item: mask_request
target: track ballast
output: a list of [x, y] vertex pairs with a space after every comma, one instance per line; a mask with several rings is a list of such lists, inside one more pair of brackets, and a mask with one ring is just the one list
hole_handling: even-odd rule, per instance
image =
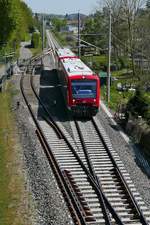
[[[63, 186], [63, 195], [65, 191], [66, 193], [65, 197], [69, 199], [67, 201], [71, 211], [75, 224], [90, 224], [94, 225], [99, 224], [128, 224], [132, 225], [149, 224], [150, 220], [150, 214], [144, 204], [138, 193], [137, 193], [131, 180], [125, 170], [124, 167], [117, 154], [112, 148], [109, 139], [105, 133], [99, 122], [95, 117], [94, 121], [98, 128], [96, 128], [92, 121], [78, 121], [77, 123], [82, 135], [82, 141], [74, 122], [71, 122], [74, 137], [71, 137], [64, 128], [62, 124], [51, 119], [47, 112], [42, 115], [47, 117], [50, 123], [48, 125], [47, 121], [39, 120], [34, 115], [34, 121], [37, 128], [37, 135], [52, 166], [59, 183]], [[120, 182], [120, 178], [119, 178], [109, 153], [108, 150], [110, 151], [116, 165], [118, 165], [119, 169], [125, 180]], [[123, 184], [125, 181], [130, 190], [131, 191], [126, 191]], [[83, 148], [83, 143], [81, 144], [83, 141], [88, 152], [87, 157]], [[60, 137], [56, 131], [57, 129], [60, 134]], [[30, 104], [26, 102], [29, 108], [30, 108]], [[130, 200], [132, 196], [134, 199]], [[100, 133], [102, 137], [100, 139]], [[50, 125], [53, 124], [52, 128]], [[97, 133], [99, 129], [99, 134]]]

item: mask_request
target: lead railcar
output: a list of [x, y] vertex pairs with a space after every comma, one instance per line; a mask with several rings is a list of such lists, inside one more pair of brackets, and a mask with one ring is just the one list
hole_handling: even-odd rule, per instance
[[98, 76], [73, 53], [70, 49], [64, 49], [58, 49], [56, 52], [56, 60], [58, 68], [58, 73], [59, 79], [64, 97], [67, 107], [75, 116], [79, 116], [83, 117], [87, 116], [91, 116], [95, 115], [98, 111], [100, 102], [100, 81]]

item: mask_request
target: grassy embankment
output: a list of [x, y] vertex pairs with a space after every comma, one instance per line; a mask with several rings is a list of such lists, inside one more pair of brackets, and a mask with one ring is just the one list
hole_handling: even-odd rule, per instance
[[59, 42], [59, 44], [63, 45], [61, 46], [66, 46], [68, 44], [66, 40], [66, 33], [54, 32], [54, 34], [56, 38]]
[[12, 92], [12, 87], [3, 93], [0, 93], [0, 225], [27, 225], [27, 222], [25, 218], [27, 215], [27, 208], [24, 189], [24, 180], [23, 175], [21, 171], [20, 154], [20, 146], [16, 130], [17, 130], [15, 123], [14, 117], [11, 110]]

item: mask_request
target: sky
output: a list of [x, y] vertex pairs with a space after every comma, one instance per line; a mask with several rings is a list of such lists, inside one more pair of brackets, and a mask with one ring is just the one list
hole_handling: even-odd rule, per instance
[[102, 0], [24, 0], [27, 4], [32, 10], [33, 12], [37, 12], [55, 14], [61, 14], [65, 15], [66, 13], [70, 14], [73, 13], [77, 13], [79, 12], [87, 15], [91, 13], [95, 12], [96, 9], [100, 7], [100, 1]]

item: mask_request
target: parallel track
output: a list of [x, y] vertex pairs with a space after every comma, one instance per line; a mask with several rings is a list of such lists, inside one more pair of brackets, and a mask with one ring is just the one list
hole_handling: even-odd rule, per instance
[[[65, 180], [64, 176], [57, 163], [50, 146], [47, 140], [43, 131], [47, 124], [50, 129], [48, 123], [43, 121], [43, 126], [39, 123], [33, 109], [32, 109], [31, 105], [28, 100], [29, 96], [27, 96], [26, 91], [24, 87], [24, 80], [25, 78], [29, 80], [29, 74], [27, 75], [26, 73], [27, 71], [31, 74], [33, 70], [34, 66], [32, 64], [34, 63], [34, 59], [32, 59], [32, 60], [29, 67], [27, 68], [25, 68], [25, 72], [24, 75], [22, 75], [20, 82], [20, 88], [24, 99], [29, 111], [32, 118], [35, 124], [36, 128], [36, 132], [37, 136], [39, 139], [45, 153], [50, 164], [50, 165], [52, 168], [58, 183], [61, 189], [66, 202], [67, 203], [72, 217], [75, 224], [80, 225], [86, 225], [85, 218], [83, 217], [78, 205], [74, 199], [74, 197], [71, 192], [70, 194], [70, 189]], [[55, 125], [51, 128], [53, 135], [54, 133], [58, 140], [60, 140], [60, 135], [57, 131], [56, 133], [57, 128], [53, 129]], [[74, 203], [74, 204], [72, 203], [73, 201]]]
[[110, 141], [102, 127], [99, 121], [95, 117], [90, 121], [78, 121], [72, 122], [72, 128], [74, 132], [74, 137], [80, 151], [80, 152], [84, 152], [88, 163], [88, 167], [91, 173], [95, 178], [96, 176], [102, 186], [103, 192], [110, 204], [114, 206], [114, 209], [120, 217], [124, 224], [149, 224], [144, 217], [148, 215], [150, 221], [150, 212], [147, 212], [147, 208], [144, 206], [144, 202], [142, 202], [140, 196], [136, 191], [129, 176], [126, 172], [123, 165], [116, 152], [112, 148]]
[[[86, 161], [87, 167], [97, 183], [100, 189], [101, 186], [104, 191], [104, 195], [102, 201], [104, 200], [104, 208], [106, 207], [104, 197], [112, 204], [110, 205], [115, 205], [114, 209], [119, 217], [123, 219], [121, 220], [126, 223], [148, 224], [143, 214], [147, 214], [150, 216], [150, 212], [146, 213], [146, 208], [142, 207], [143, 202], [140, 202], [140, 198], [133, 185], [129, 177], [130, 176], [126, 176], [126, 172], [122, 163], [118, 157], [118, 156], [113, 157], [113, 150], [110, 142], [108, 137], [102, 137], [107, 135], [105, 133], [101, 127], [101, 125], [98, 126], [94, 119], [90, 120], [92, 121], [85, 122], [84, 127], [82, 122], [75, 121], [75, 125], [76, 129], [72, 128], [75, 130], [75, 142], [80, 144], [80, 149], [84, 149], [78, 153], [82, 155], [83, 151]], [[51, 40], [53, 43], [53, 36]], [[92, 135], [90, 131], [93, 131]], [[137, 200], [139, 203], [138, 205]], [[109, 223], [109, 217], [108, 220]]]
[[[25, 94], [23, 86], [23, 80], [25, 77], [23, 76], [21, 80], [21, 90], [26, 103], [33, 119], [37, 128], [37, 133], [41, 143], [49, 159], [50, 164], [53, 165], [55, 162], [55, 167], [58, 169], [57, 173], [60, 177], [59, 182], [60, 184], [60, 180], [64, 185], [67, 190], [66, 193], [69, 193], [69, 197], [68, 202], [71, 200], [69, 207], [70, 210], [73, 215], [73, 219], [75, 220], [75, 224], [109, 224], [105, 222], [106, 218], [104, 216], [100, 205], [101, 200], [97, 198], [97, 194], [93, 191], [93, 187], [99, 192], [93, 179], [89, 173], [81, 160], [77, 155], [75, 150], [56, 124], [55, 125], [59, 131], [62, 135], [63, 139], [59, 139], [57, 131], [52, 128], [44, 121], [37, 121], [37, 120]], [[98, 203], [101, 213], [98, 219], [94, 218], [90, 208], [86, 199], [86, 195], [91, 196], [92, 192], [95, 196], [91, 200]], [[64, 155], [66, 154], [68, 160], [69, 158], [69, 163], [62, 159], [56, 149]], [[86, 193], [87, 187], [90, 192]], [[50, 160], [49, 154], [52, 155]], [[44, 140], [44, 136], [47, 138]], [[86, 185], [86, 191], [84, 189]], [[75, 217], [77, 214], [78, 218]], [[63, 185], [61, 185], [61, 189], [62, 187]], [[65, 192], [63, 189], [63, 193]], [[55, 173], [56, 175], [56, 170]]]
[[[74, 197], [76, 204], [79, 208], [78, 215], [80, 215], [80, 217], [81, 224], [91, 224], [91, 220], [93, 225], [94, 224], [98, 224], [96, 223], [96, 218], [94, 218], [88, 205], [83, 195], [84, 191], [79, 190], [81, 186], [81, 189], [84, 184], [85, 186], [85, 182], [82, 183], [82, 180], [86, 180], [86, 186], [89, 186], [91, 190], [90, 191], [89, 195], [91, 195], [91, 193], [94, 193], [91, 186], [89, 181], [88, 181], [90, 174], [85, 173], [86, 169], [81, 168], [83, 167], [82, 162], [77, 155], [75, 151], [66, 138], [64, 134], [62, 134], [64, 140], [60, 139], [60, 135], [58, 135], [58, 132], [62, 133], [59, 129], [56, 124], [51, 128], [49, 126], [45, 121], [40, 122], [42, 121], [37, 122], [35, 117], [34, 115], [34, 120], [35, 124], [43, 130], [49, 144], [49, 146], [52, 146], [52, 150], [55, 146], [55, 150], [54, 154], [59, 165], [59, 163], [61, 163], [60, 170], [63, 174], [71, 192]], [[70, 158], [69, 162], [73, 160], [71, 159], [75, 157], [77, 158], [73, 161], [74, 167], [76, 171], [70, 169], [70, 165], [72, 166], [72, 162], [71, 165], [70, 162], [66, 164], [64, 160], [60, 162], [59, 156], [56, 151], [56, 147], [58, 147], [58, 151], [59, 151], [63, 150], [63, 154], [67, 153], [67, 159]], [[23, 88], [23, 81], [21, 81], [21, 87], [23, 95], [26, 100], [26, 103], [28, 106], [32, 116], [33, 117], [33, 113], [29, 104], [26, 97], [25, 96]], [[33, 86], [33, 81], [34, 80], [30, 79], [33, 90], [37, 97], [36, 91], [35, 90]], [[100, 221], [97, 221], [98, 222], [102, 222], [103, 225], [105, 220], [100, 218]], [[49, 114], [49, 118], [53, 121], [53, 125], [55, 123]], [[98, 202], [96, 195], [95, 197], [95, 201]], [[100, 217], [104, 217], [102, 212]], [[55, 141], [54, 142], [54, 146], [53, 144], [51, 140]], [[53, 127], [56, 126], [55, 130], [54, 131]], [[80, 183], [81, 180], [81, 185], [76, 182], [80, 181], [78, 182]], [[46, 113], [48, 114], [48, 113], [45, 108]], [[82, 174], [82, 178], [83, 179], [81, 179], [80, 178]], [[84, 218], [81, 220], [82, 216]], [[48, 123], [51, 124], [51, 121]], [[94, 182], [92, 181], [94, 185], [95, 186]], [[38, 97], [38, 101], [40, 100]], [[93, 180], [92, 178], [89, 179]], [[70, 150], [71, 147], [71, 152]]]

